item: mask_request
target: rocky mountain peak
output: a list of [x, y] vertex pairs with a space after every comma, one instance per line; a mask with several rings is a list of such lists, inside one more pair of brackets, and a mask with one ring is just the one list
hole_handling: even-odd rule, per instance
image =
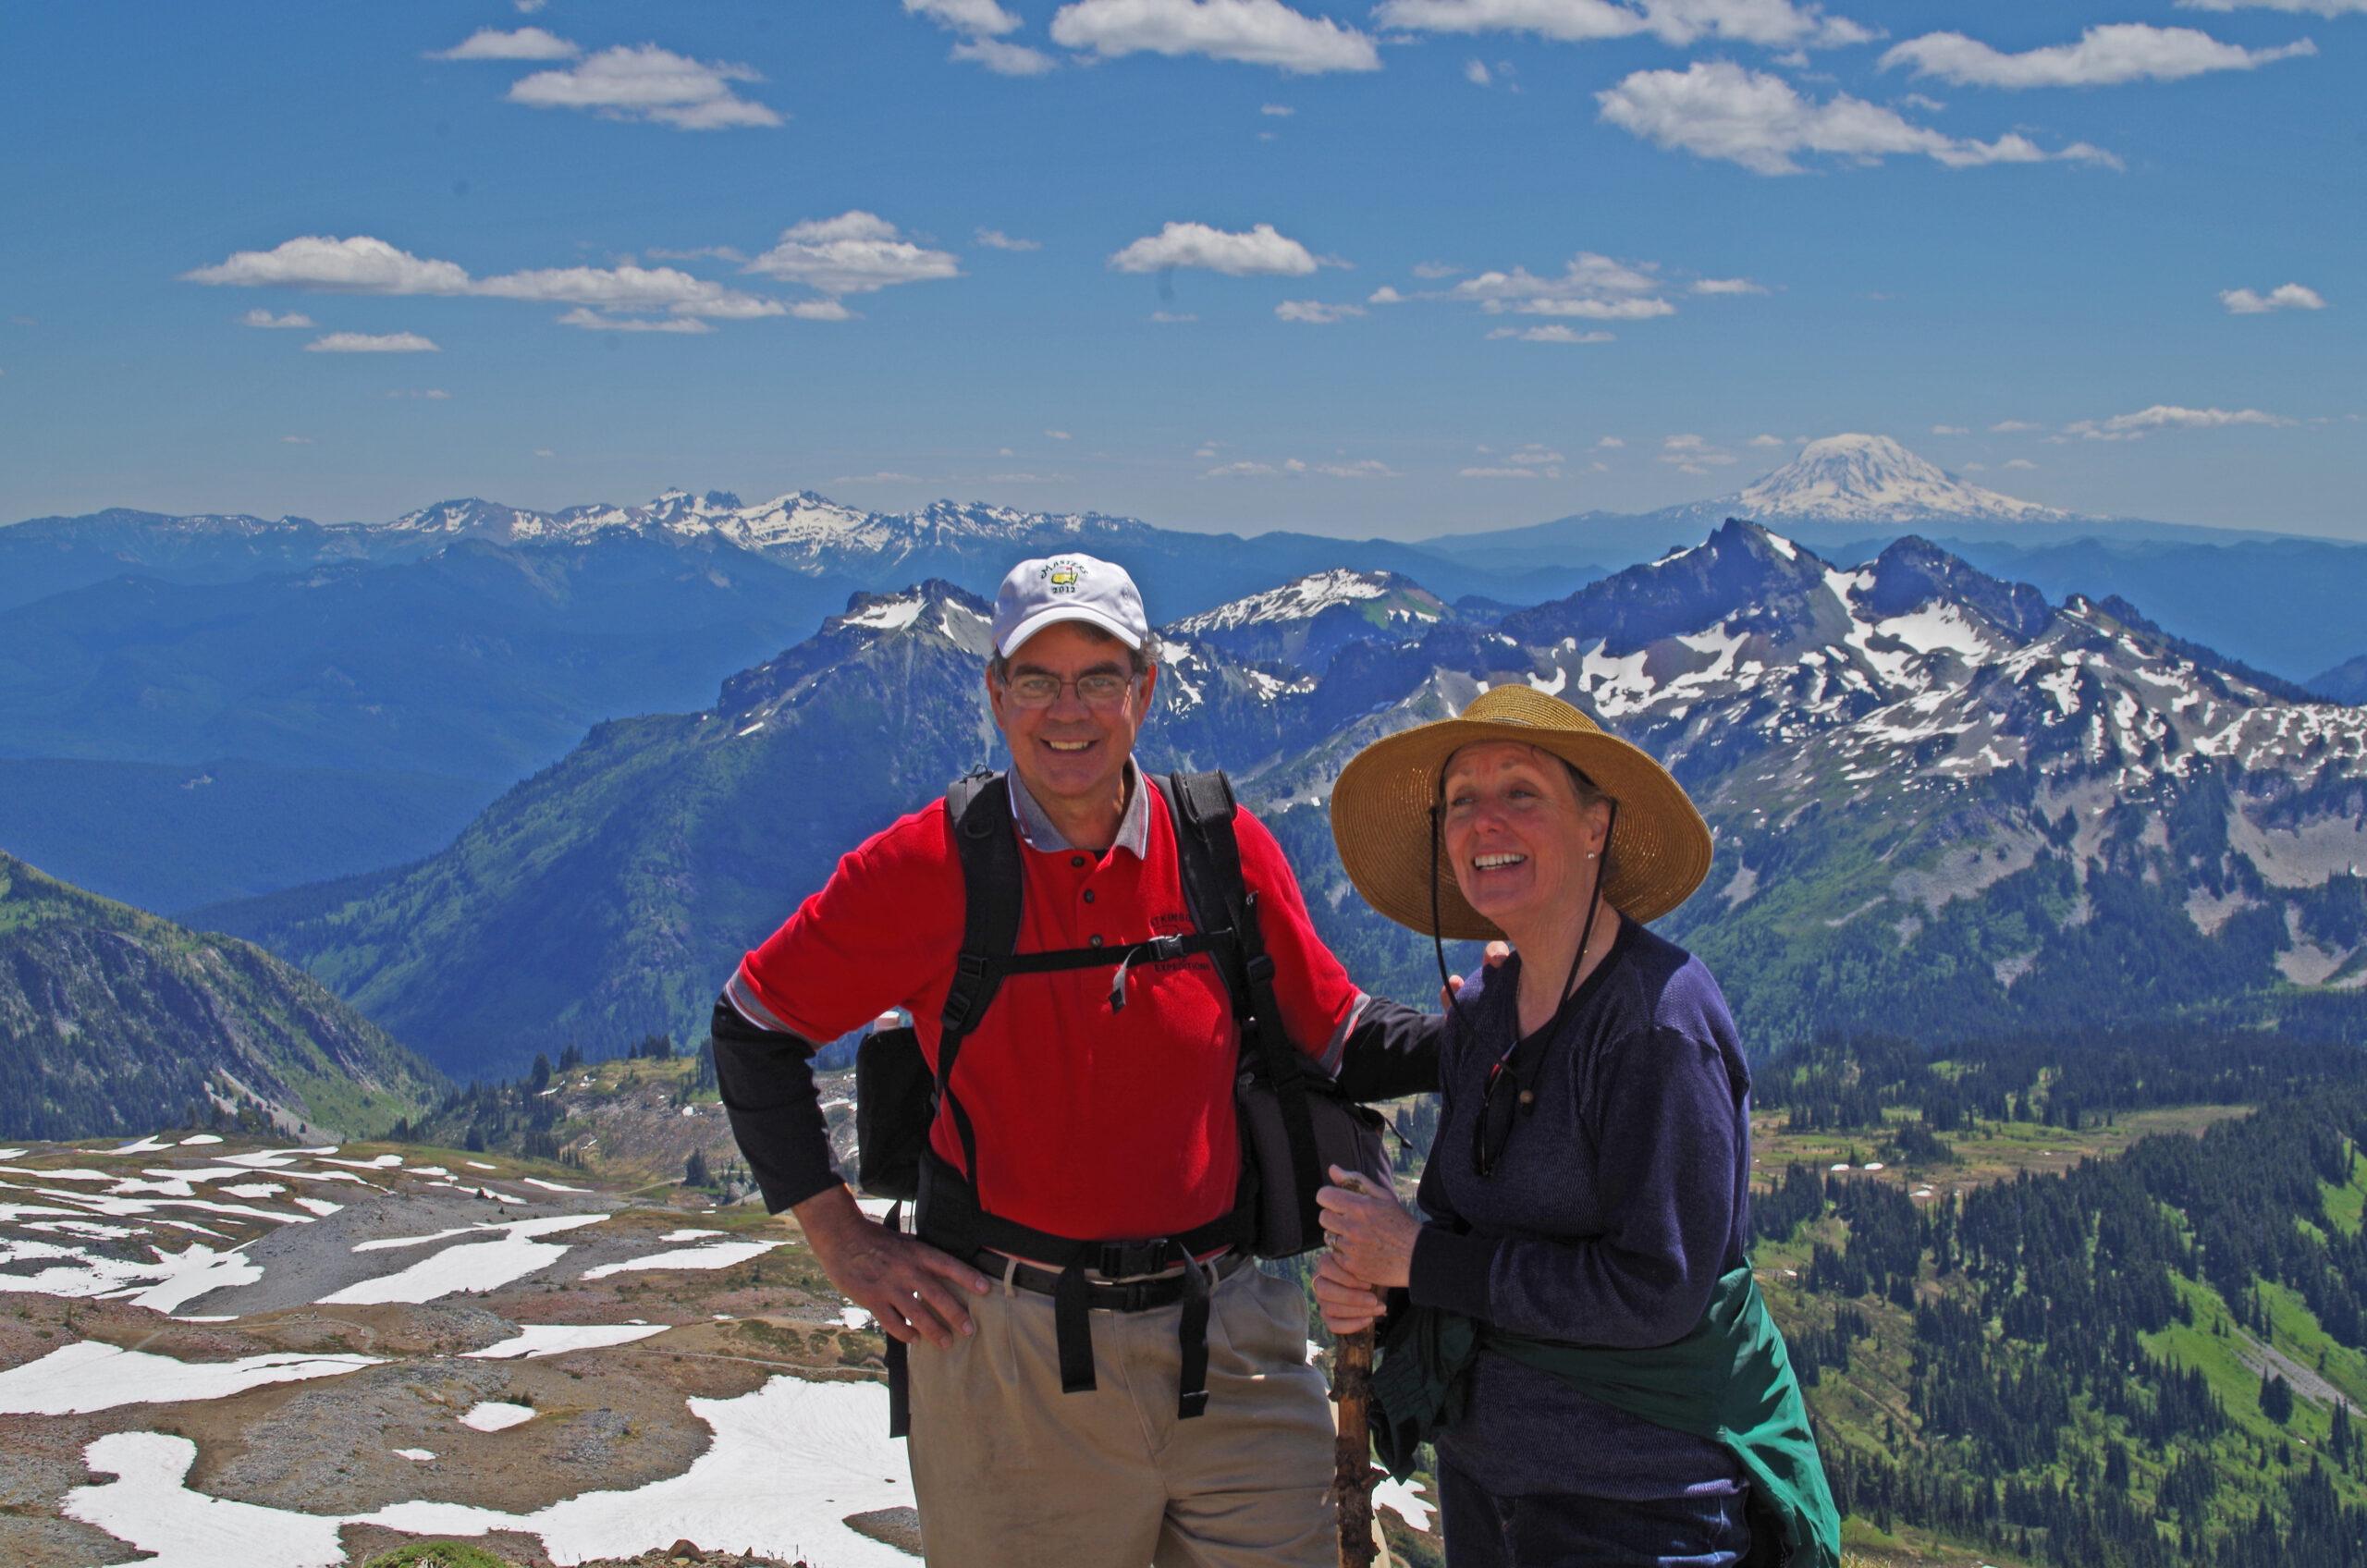
[[1811, 440], [1797, 459], [1749, 485], [1734, 499], [1734, 508], [1749, 515], [1834, 521], [1899, 523], [1928, 520], [1974, 518], [2027, 521], [2070, 521], [2076, 514], [2012, 497], [1958, 480], [1888, 436], [1852, 433]]

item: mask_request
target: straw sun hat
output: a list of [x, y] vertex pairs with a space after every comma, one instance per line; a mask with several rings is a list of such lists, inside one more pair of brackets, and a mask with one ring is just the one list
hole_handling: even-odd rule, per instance
[[1455, 718], [1429, 723], [1374, 741], [1351, 760], [1337, 780], [1331, 802], [1331, 827], [1343, 864], [1358, 892], [1380, 913], [1419, 933], [1432, 934], [1431, 878], [1436, 877], [1439, 937], [1472, 939], [1497, 939], [1504, 934], [1466, 901], [1450, 865], [1433, 852], [1430, 815], [1449, 757], [1463, 746], [1499, 740], [1530, 745], [1571, 763], [1619, 804], [1601, 897], [1632, 918], [1647, 923], [1678, 907], [1701, 885], [1711, 861], [1712, 835], [1682, 788], [1647, 752], [1607, 733], [1574, 705], [1525, 685], [1498, 687], [1478, 696]]

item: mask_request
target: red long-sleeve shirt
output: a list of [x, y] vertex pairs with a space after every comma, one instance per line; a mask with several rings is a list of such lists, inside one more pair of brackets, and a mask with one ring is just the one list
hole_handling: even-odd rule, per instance
[[[961, 1050], [952, 1087], [977, 1132], [980, 1200], [988, 1212], [1056, 1235], [1101, 1240], [1174, 1234], [1218, 1218], [1232, 1205], [1240, 1158], [1232, 1096], [1239, 1047], [1229, 995], [1211, 960], [1204, 955], [1130, 970], [1123, 1011], [1110, 1010], [1109, 969], [1009, 977]], [[943, 807], [936, 804], [901, 819], [843, 857], [830, 881], [742, 963], [731, 990], [740, 1003], [757, 1002], [772, 1024], [818, 1041], [837, 1037], [895, 1006], [911, 1011], [924, 1053], [935, 1066], [941, 1012], [963, 932], [963, 873]], [[1172, 821], [1148, 776], [1135, 776], [1153, 793], [1137, 852], [1122, 843], [1105, 852], [1036, 849], [1021, 838], [1024, 888], [1019, 952], [1129, 943], [1193, 928], [1179, 876]], [[1257, 895], [1260, 932], [1276, 966], [1275, 987], [1291, 1039], [1333, 1066], [1364, 998], [1312, 928], [1296, 881], [1271, 834], [1245, 809], [1234, 821], [1246, 887]], [[959, 1169], [963, 1158], [949, 1114], [932, 1131], [935, 1151]]]

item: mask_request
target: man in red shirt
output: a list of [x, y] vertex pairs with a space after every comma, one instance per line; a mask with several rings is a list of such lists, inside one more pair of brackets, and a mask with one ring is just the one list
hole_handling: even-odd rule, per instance
[[[834, 1170], [808, 1060], [812, 1048], [896, 1006], [909, 1011], [933, 1071], [964, 928], [964, 882], [947, 811], [940, 802], [901, 819], [843, 857], [830, 882], [741, 964], [717, 1006], [716, 1062], [736, 1135], [771, 1209], [791, 1208], [833, 1283], [910, 1348], [911, 1455], [928, 1559], [935, 1565], [1330, 1563], [1331, 1416], [1321, 1379], [1306, 1364], [1300, 1290], [1250, 1267], [1242, 1248], [1179, 1244], [1227, 1232], [1242, 1161], [1233, 1099], [1241, 1041], [1226, 984], [1206, 953], [1122, 969], [1115, 996], [1108, 967], [1010, 975], [963, 1041], [952, 1087], [970, 1137], [942, 1108], [930, 1132], [929, 1170], [1028, 1246], [940, 1251], [926, 1182], [917, 1238], [868, 1220]], [[1123, 946], [1195, 930], [1178, 872], [1176, 829], [1161, 790], [1131, 757], [1159, 673], [1138, 593], [1123, 570], [1084, 555], [1022, 562], [1002, 584], [986, 692], [1013, 759], [1006, 781], [1024, 886], [1017, 953]], [[1377, 1099], [1434, 1086], [1439, 1020], [1359, 992], [1312, 929], [1294, 876], [1269, 832], [1245, 810], [1234, 828], [1288, 1036], [1359, 1099]], [[1080, 1379], [1057, 1327], [1054, 1293], [1074, 1242], [1141, 1243], [1092, 1253], [1111, 1267], [1074, 1276], [1091, 1293], [1089, 1366]], [[1205, 1319], [1206, 1403], [1195, 1404], [1191, 1292]]]

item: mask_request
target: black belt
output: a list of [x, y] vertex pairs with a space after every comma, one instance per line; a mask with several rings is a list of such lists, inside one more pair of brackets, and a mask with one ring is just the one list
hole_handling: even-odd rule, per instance
[[[1191, 1288], [1184, 1270], [1178, 1268], [1174, 1272], [1146, 1278], [1109, 1281], [1087, 1280], [1084, 1288], [1086, 1309], [1130, 1313], [1158, 1309], [1184, 1300]], [[991, 1249], [982, 1249], [966, 1261], [981, 1271], [1033, 1293], [1056, 1296], [1063, 1274], [1015, 1261]], [[1213, 1269], [1217, 1280], [1228, 1279], [1248, 1262], [1247, 1255], [1234, 1250], [1205, 1267]]]

